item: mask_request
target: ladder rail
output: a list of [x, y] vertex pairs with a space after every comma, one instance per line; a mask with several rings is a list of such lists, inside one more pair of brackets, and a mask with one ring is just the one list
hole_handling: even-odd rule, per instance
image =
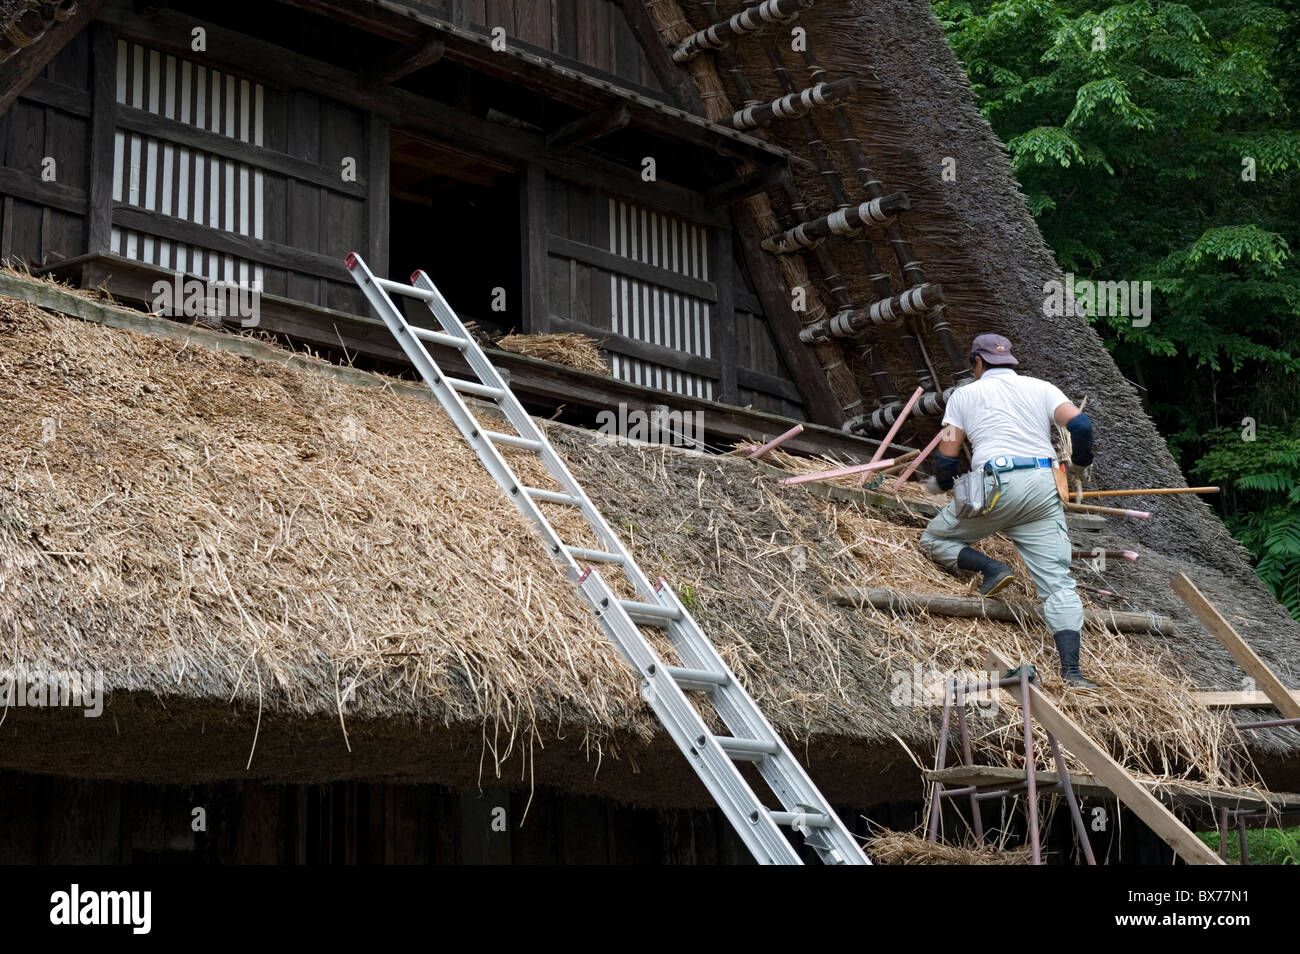
[[[509, 387], [496, 368], [476, 345], [465, 352], [466, 361], [484, 384], [502, 389], [506, 394], [498, 403], [507, 419], [520, 435], [537, 440], [541, 445], [541, 460], [548, 472], [564, 490], [579, 500], [579, 508], [603, 548], [624, 558], [621, 568], [640, 595], [648, 600], [653, 594], [653, 586], [635, 562], [617, 534], [594, 505]], [[414, 287], [427, 293], [426, 304], [443, 329], [454, 336], [470, 337], [468, 330], [425, 272], [420, 269], [413, 276]]]
[[[747, 847], [760, 863], [802, 864], [802, 858], [779, 826], [794, 826], [823, 861], [838, 864], [870, 864], [860, 847], [680, 600], [662, 578], [653, 585], [448, 303], [423, 270], [415, 273], [409, 286], [375, 276], [355, 252], [345, 261], [355, 280], [486, 469], [538, 531], [551, 555], [575, 584], [607, 637], [640, 675], [643, 696]], [[604, 550], [567, 545], [539, 508], [538, 499], [576, 507]], [[497, 443], [524, 447], [535, 454], [562, 491], [528, 488], [498, 449]], [[519, 437], [484, 430], [460, 394], [480, 394], [494, 401]], [[481, 384], [447, 377], [423, 346], [424, 340], [458, 349]], [[593, 566], [584, 570], [577, 559], [617, 564], [644, 602], [619, 598]], [[443, 331], [411, 326], [390, 297], [390, 292], [424, 302]], [[736, 760], [752, 761], [785, 810], [767, 809], [741, 773]], [[703, 690], [731, 736], [714, 736], [685, 689]], [[661, 627], [679, 656], [681, 667], [666, 666], [642, 631], [642, 626]]]

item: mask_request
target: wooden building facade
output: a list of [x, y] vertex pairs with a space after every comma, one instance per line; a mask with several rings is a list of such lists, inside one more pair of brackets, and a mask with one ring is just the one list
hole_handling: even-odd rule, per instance
[[704, 411], [711, 443], [784, 431], [776, 417], [826, 425], [814, 446], [861, 454], [867, 445], [835, 430], [843, 417], [799, 332], [789, 298], [754, 242], [741, 242], [737, 199], [759, 188], [735, 177], [737, 159], [767, 172], [786, 166], [786, 151], [676, 107], [645, 41], [654, 34], [642, 6], [614, 0], [446, 0], [442, 2], [291, 0], [278, 4], [185, 2], [142, 7], [127, 0], [85, 0], [70, 21], [21, 54], [49, 58], [29, 81], [11, 63], [1, 67], [0, 192], [0, 257], [149, 307], [158, 282], [183, 276], [236, 284], [259, 293], [257, 330], [341, 359], [393, 370], [403, 359], [341, 265], [348, 251], [360, 251], [379, 275], [428, 271], [461, 315], [491, 332], [581, 332], [601, 341], [611, 360], [610, 379], [501, 355], [522, 398], [542, 411], [560, 406], [578, 423], [616, 404]]

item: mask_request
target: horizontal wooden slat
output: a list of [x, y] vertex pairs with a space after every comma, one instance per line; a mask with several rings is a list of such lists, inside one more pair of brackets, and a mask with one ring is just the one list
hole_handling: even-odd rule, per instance
[[717, 288], [715, 284], [645, 263], [557, 235], [548, 235], [548, 251], [553, 256], [571, 259], [585, 263], [615, 274], [636, 279], [662, 288], [681, 293], [710, 302], [716, 302], [718, 297]]
[[212, 228], [156, 212], [142, 209], [119, 202], [113, 205], [113, 225], [251, 260], [262, 264], [329, 279], [346, 281], [348, 276], [342, 260], [277, 243]]
[[39, 76], [18, 95], [20, 99], [61, 110], [76, 115], [88, 117], [91, 113], [91, 95], [86, 91], [44, 78]]
[[803, 404], [803, 398], [797, 387], [790, 381], [773, 375], [745, 368], [737, 368], [737, 378], [739, 386], [771, 395], [775, 395], [796, 403]]
[[[202, 129], [142, 110], [118, 104], [114, 110], [114, 125], [128, 131], [189, 147], [271, 172], [275, 172], [357, 198], [366, 198], [368, 184], [359, 171], [357, 181], [343, 182], [340, 170], [330, 170], [308, 161]], [[363, 166], [358, 155], [358, 170]]]
[[721, 369], [718, 361], [693, 355], [660, 345], [632, 338], [582, 322], [551, 315], [550, 324], [555, 331], [583, 334], [596, 339], [605, 350], [643, 360], [674, 369], [715, 379], [719, 377]]
[[85, 191], [56, 182], [45, 182], [37, 176], [7, 167], [0, 166], [0, 193], [9, 195], [35, 203], [79, 215], [85, 215], [87, 199]]

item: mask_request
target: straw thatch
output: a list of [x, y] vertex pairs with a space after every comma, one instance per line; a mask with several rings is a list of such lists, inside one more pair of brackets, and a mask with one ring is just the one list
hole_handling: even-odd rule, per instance
[[988, 843], [970, 843], [959, 845], [928, 841], [922, 833], [883, 831], [868, 839], [865, 850], [874, 863], [888, 865], [1026, 865], [1032, 863], [1032, 851], [1027, 847], [1011, 849]]
[[588, 336], [575, 333], [553, 333], [549, 334], [510, 334], [499, 339], [493, 344], [500, 349], [533, 357], [585, 371], [606, 375], [611, 373], [608, 364], [601, 355], [598, 342]]
[[[7, 384], [0, 396], [0, 553], [0, 625], [9, 666], [102, 669], [113, 723], [7, 713], [5, 765], [52, 771], [75, 750], [77, 773], [182, 779], [251, 772], [278, 777], [401, 777], [473, 782], [477, 776], [557, 779], [644, 802], [700, 800], [702, 793], [648, 716], [630, 673], [434, 404], [381, 390], [347, 386], [311, 371], [141, 334], [101, 328], [3, 300], [0, 337]], [[776, 724], [800, 746], [827, 792], [856, 801], [922, 793], [912, 756], [933, 746], [935, 709], [890, 700], [897, 672], [979, 666], [988, 645], [1037, 664], [1049, 690], [1059, 691], [1045, 634], [1009, 624], [890, 616], [831, 605], [827, 589], [864, 583], [961, 593], [969, 585], [936, 569], [914, 550], [918, 527], [779, 487], [744, 460], [627, 444], [557, 424], [546, 424], [551, 439], [651, 573], [667, 576]], [[1108, 690], [1106, 709], [1073, 708], [1131, 767], [1158, 776], [1216, 781], [1218, 756], [1241, 745], [1220, 718], [1188, 704], [1186, 663], [1158, 642], [1095, 634], [1085, 657]], [[1015, 763], [1015, 741], [1006, 712], [981, 741], [981, 753]], [[522, 477], [541, 482], [530, 458], [518, 456]], [[1015, 561], [1004, 543], [992, 552]]]

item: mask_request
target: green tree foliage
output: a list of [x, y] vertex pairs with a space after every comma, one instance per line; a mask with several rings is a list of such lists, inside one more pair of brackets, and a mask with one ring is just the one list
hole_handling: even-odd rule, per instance
[[[1300, 501], [1285, 488], [1270, 489], [1259, 481], [1300, 478], [1300, 469], [1285, 467], [1286, 443], [1300, 433], [1300, 126], [1300, 17], [1296, 10], [1249, 0], [1192, 0], [1183, 4], [1147, 0], [1103, 6], [1078, 0], [934, 0], [934, 7], [970, 77], [984, 114], [1004, 141], [1039, 227], [1065, 270], [1094, 281], [1151, 281], [1154, 293], [1149, 325], [1119, 314], [1092, 318], [1125, 374], [1144, 390], [1148, 408], [1188, 472], [1218, 474], [1235, 489], [1224, 501], [1227, 520], [1259, 561], [1258, 570], [1300, 618], [1300, 552], [1291, 553], [1290, 533], [1276, 528], [1300, 523]], [[1269, 437], [1246, 443], [1233, 428], [1244, 417], [1255, 418]]]

